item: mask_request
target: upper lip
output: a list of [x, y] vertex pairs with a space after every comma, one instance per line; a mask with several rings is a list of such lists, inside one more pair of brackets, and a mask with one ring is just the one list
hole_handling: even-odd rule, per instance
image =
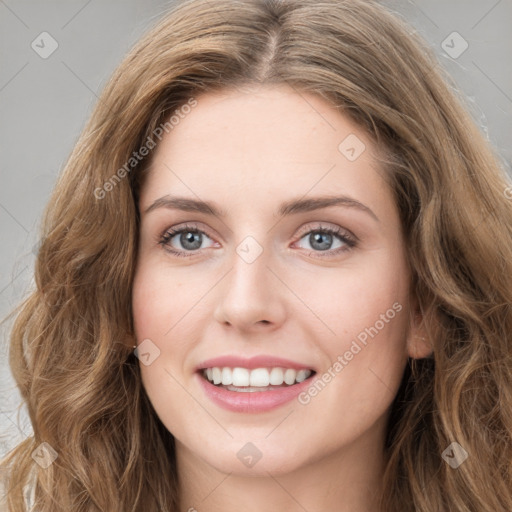
[[279, 357], [270, 355], [259, 355], [249, 358], [232, 355], [225, 355], [206, 360], [196, 366], [196, 371], [202, 370], [207, 368], [220, 367], [228, 367], [233, 368], [238, 367], [250, 369], [276, 367], [289, 368], [298, 370], [303, 369], [313, 369], [310, 365]]

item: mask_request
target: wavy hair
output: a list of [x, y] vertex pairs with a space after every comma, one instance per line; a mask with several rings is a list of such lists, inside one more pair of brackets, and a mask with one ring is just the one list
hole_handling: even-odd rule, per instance
[[[189, 0], [174, 7], [128, 53], [105, 87], [58, 180], [43, 217], [40, 248], [35, 265], [35, 290], [12, 312], [16, 314], [10, 337], [10, 366], [29, 413], [34, 435], [21, 442], [2, 461], [9, 512], [25, 511], [23, 488], [33, 477], [37, 511], [179, 511], [179, 489], [173, 437], [163, 426], [145, 394], [135, 356], [131, 296], [139, 232], [138, 196], [152, 156], [133, 162], [133, 155], [175, 111], [203, 93], [248, 84], [286, 83], [297, 91], [318, 94], [364, 129], [385, 155], [381, 164], [399, 210], [413, 277], [411, 283], [433, 351], [431, 358], [409, 361], [391, 411], [386, 442], [387, 461], [381, 503], [382, 512], [510, 512], [512, 508], [512, 192], [504, 167], [426, 44], [408, 26], [377, 3], [365, 0]], [[33, 462], [31, 454], [44, 441], [59, 455], [46, 470]], [[456, 441], [469, 456], [456, 470], [443, 460], [442, 453]]]

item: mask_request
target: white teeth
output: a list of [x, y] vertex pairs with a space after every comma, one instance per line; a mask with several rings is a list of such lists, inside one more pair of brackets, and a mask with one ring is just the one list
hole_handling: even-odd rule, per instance
[[221, 384], [225, 386], [240, 387], [251, 387], [267, 388], [270, 386], [280, 386], [284, 384], [291, 385], [302, 382], [312, 374], [312, 371], [307, 369], [296, 370], [277, 367], [269, 368], [258, 368], [251, 370], [239, 367], [232, 368], [226, 367], [214, 367], [203, 370], [203, 375], [211, 382], [216, 385]]
[[286, 369], [285, 373], [284, 374], [284, 382], [289, 385], [290, 385], [294, 384], [295, 380], [295, 378], [297, 374], [296, 370], [292, 369]]
[[272, 369], [270, 373], [270, 384], [273, 385], [282, 385], [284, 381], [283, 370], [280, 368], [272, 368]]
[[269, 372], [264, 368], [260, 368], [254, 369], [250, 372], [250, 386], [265, 387], [269, 385], [269, 379], [270, 381]]
[[[250, 380], [250, 373], [248, 369], [242, 368], [234, 368], [232, 371], [232, 384], [239, 387], [242, 386], [249, 386]], [[228, 371], [231, 370], [228, 368], [224, 368]]]
[[223, 368], [222, 371], [222, 385], [229, 385], [233, 384], [232, 375], [232, 373], [229, 368]]
[[308, 370], [302, 370], [304, 369], [297, 371], [296, 381], [299, 383], [303, 381], [309, 376], [311, 372]]
[[212, 368], [212, 375], [213, 383], [216, 384], [220, 384], [222, 379], [221, 374], [221, 369], [217, 367], [213, 367], [215, 368]]

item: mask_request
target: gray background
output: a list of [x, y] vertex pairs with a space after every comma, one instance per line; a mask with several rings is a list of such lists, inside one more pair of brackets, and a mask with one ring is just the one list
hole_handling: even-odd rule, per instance
[[[41, 214], [55, 180], [109, 76], [127, 50], [160, 16], [173, 3], [165, 0], [51, 0], [0, 0], [0, 221], [2, 240], [0, 251], [0, 318], [4, 317], [33, 287], [34, 248]], [[387, 0], [382, 2], [405, 17], [432, 46], [468, 101], [474, 117], [502, 156], [510, 174], [512, 158], [512, 33], [509, 26], [512, 16], [512, 0], [432, 1]], [[8, 335], [12, 320], [0, 327], [0, 456], [32, 432], [23, 406], [17, 415], [20, 400], [8, 367]], [[58, 43], [58, 49], [44, 60], [30, 45], [34, 40], [41, 45], [39, 34], [47, 31]], [[445, 40], [453, 47], [452, 53], [461, 49], [462, 38], [447, 37], [457, 31], [470, 46], [458, 58], [448, 55], [442, 45]], [[44, 46], [49, 49], [49, 39]]]

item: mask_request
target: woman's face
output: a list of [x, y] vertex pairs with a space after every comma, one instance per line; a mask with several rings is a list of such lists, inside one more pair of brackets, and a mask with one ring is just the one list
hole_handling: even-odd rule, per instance
[[[372, 154], [373, 148], [364, 132], [318, 96], [296, 93], [286, 86], [255, 88], [197, 96], [197, 105], [166, 133], [155, 150], [153, 164], [140, 196], [141, 224], [139, 254], [133, 289], [133, 312], [143, 385], [161, 421], [177, 440], [178, 454], [222, 471], [248, 474], [285, 473], [333, 455], [355, 450], [362, 456], [383, 443], [387, 412], [401, 380], [407, 356], [422, 356], [409, 315], [413, 305], [409, 295], [410, 277], [397, 209]], [[201, 369], [207, 367], [211, 378], [225, 378], [223, 388], [208, 382]], [[284, 380], [282, 386], [264, 391], [268, 383]], [[200, 202], [208, 202], [217, 210], [213, 215]], [[294, 385], [309, 374], [292, 370], [315, 370], [312, 376]], [[327, 206], [325, 198], [344, 198]], [[239, 391], [227, 390], [231, 378]]]

